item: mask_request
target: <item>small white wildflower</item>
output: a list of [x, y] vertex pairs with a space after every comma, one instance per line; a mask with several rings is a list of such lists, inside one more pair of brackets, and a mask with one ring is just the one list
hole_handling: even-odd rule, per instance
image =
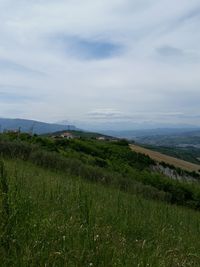
[[62, 253], [58, 251], [59, 252], [53, 252], [55, 253], [53, 254], [58, 256], [62, 254]]
[[98, 233], [94, 238], [94, 241], [97, 241], [99, 237]]

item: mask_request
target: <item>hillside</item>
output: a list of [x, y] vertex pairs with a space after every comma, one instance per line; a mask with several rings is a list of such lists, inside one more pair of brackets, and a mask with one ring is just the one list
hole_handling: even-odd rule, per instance
[[52, 133], [53, 132], [67, 130], [77, 130], [75, 126], [71, 125], [63, 125], [47, 123], [42, 122], [38, 121], [30, 120], [18, 119], [14, 119], [0, 118], [0, 132], [2, 132], [6, 130], [16, 130], [20, 129], [22, 132], [26, 132], [30, 133], [30, 132], [38, 134]]
[[77, 177], [64, 173], [50, 171], [18, 160], [11, 161], [6, 160], [5, 167], [8, 172], [6, 176], [1, 176], [1, 180], [7, 181], [9, 190], [5, 196], [1, 211], [4, 215], [0, 228], [1, 244], [0, 251], [2, 267], [7, 266], [65, 266], [69, 267], [80, 266], [108, 266], [126, 267], [147, 266], [156, 267], [187, 266], [198, 267], [200, 263], [200, 250], [199, 231], [200, 213], [193, 211], [157, 202], [147, 201], [138, 196], [123, 193], [118, 190], [105, 187], [98, 184], [91, 184]]
[[150, 149], [170, 156], [184, 160], [195, 164], [200, 164], [200, 148], [192, 146], [175, 147], [173, 146], [164, 146], [146, 145], [142, 144], [142, 146], [148, 149]]
[[[174, 180], [154, 170], [157, 165], [157, 163], [147, 155], [132, 151], [127, 141], [123, 140], [113, 141], [108, 141], [84, 138], [74, 138], [69, 140], [64, 138], [55, 138], [43, 136], [31, 135], [23, 133], [9, 133], [0, 135], [0, 154], [5, 157], [22, 159], [26, 161], [30, 161], [39, 166], [50, 168], [53, 170], [61, 170], [66, 171], [72, 175], [78, 175], [87, 180], [104, 184], [108, 186], [113, 186], [119, 188], [125, 192], [141, 194], [146, 198], [150, 198], [200, 209], [200, 199], [197, 197], [200, 192], [200, 175], [195, 172], [185, 172], [186, 177], [188, 174], [197, 182], [194, 184], [186, 180], [184, 181]], [[180, 173], [184, 176], [184, 170]]]
[[177, 158], [166, 155], [162, 153], [145, 148], [141, 146], [135, 145], [130, 145], [130, 146], [133, 151], [147, 155], [154, 160], [158, 162], [164, 162], [167, 164], [172, 165], [178, 168], [180, 168], [187, 171], [193, 172], [200, 172], [200, 165], [198, 164], [191, 163]]
[[8, 133], [0, 135], [0, 153], [3, 158], [0, 162], [0, 247], [1, 267], [18, 266], [22, 267], [29, 266], [36, 267], [41, 266], [72, 267], [77, 266], [120, 267], [157, 266], [161, 267], [184, 266], [198, 267], [200, 263], [200, 243], [199, 239], [200, 219], [200, 187], [198, 175], [195, 183], [174, 180], [152, 170], [155, 162], [147, 156], [132, 151], [125, 140], [107, 141], [86, 138], [67, 140], [63, 138], [56, 139], [43, 136], [33, 136], [23, 133]]

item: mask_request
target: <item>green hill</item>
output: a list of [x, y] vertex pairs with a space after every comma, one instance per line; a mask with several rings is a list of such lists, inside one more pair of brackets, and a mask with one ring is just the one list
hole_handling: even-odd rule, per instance
[[131, 151], [125, 141], [111, 142], [84, 139], [80, 140], [67, 140], [63, 139], [55, 140], [46, 137], [30, 136], [26, 134], [8, 134], [0, 136], [0, 152], [2, 156], [0, 178], [1, 183], [0, 190], [0, 250], [1, 266], [57, 266], [77, 267], [90, 266], [104, 266], [108, 267], [119, 266], [127, 267], [142, 266], [170, 266], [200, 266], [200, 215], [199, 211], [200, 191], [198, 181], [194, 184], [175, 181], [151, 171], [150, 166], [155, 163], [147, 157]]

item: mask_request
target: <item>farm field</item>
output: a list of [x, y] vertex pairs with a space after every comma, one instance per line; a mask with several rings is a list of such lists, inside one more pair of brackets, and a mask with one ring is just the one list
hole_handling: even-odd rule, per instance
[[192, 163], [179, 159], [163, 154], [159, 152], [154, 151], [137, 145], [130, 145], [130, 146], [133, 151], [147, 155], [154, 160], [158, 162], [164, 162], [168, 164], [173, 165], [178, 168], [180, 168], [184, 170], [192, 172], [192, 171], [199, 172], [200, 172], [200, 165]]

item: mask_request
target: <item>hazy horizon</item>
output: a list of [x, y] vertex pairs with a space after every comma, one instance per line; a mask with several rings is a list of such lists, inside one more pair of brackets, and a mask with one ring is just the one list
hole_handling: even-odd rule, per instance
[[0, 117], [30, 119], [48, 122], [56, 122], [67, 121], [76, 125], [83, 123], [92, 127], [107, 125], [111, 127], [126, 127], [136, 125], [180, 125], [200, 126], [200, 108], [199, 104], [200, 94], [199, 86], [200, 82], [200, 37], [198, 33], [200, 24], [200, 3], [196, 0], [169, 1], [147, 0], [120, 0], [100, 1], [88, 0], [50, 1], [1, 0], [0, 5], [1, 38], [0, 43], [0, 104], [1, 108]]
[[[36, 127], [36, 126], [40, 128], [41, 124], [46, 124], [51, 125], [64, 126], [68, 127], [71, 126], [78, 130], [106, 133], [111, 134], [115, 132], [117, 133], [124, 132], [141, 132], [139, 131], [151, 133], [153, 131], [158, 130], [158, 132], [163, 131], [167, 133], [168, 131], [171, 133], [176, 132], [180, 132], [184, 133], [184, 132], [200, 130], [200, 126], [196, 125], [186, 124], [161, 123], [149, 122], [142, 122], [138, 123], [132, 122], [130, 123], [126, 121], [110, 122], [103, 121], [94, 123], [95, 122], [79, 121], [45, 121], [35, 120], [31, 118], [27, 119], [17, 118], [0, 118], [0, 130], [7, 129], [18, 129], [20, 126], [23, 129], [28, 129], [31, 127]], [[69, 129], [67, 128], [62, 128], [63, 129]]]

